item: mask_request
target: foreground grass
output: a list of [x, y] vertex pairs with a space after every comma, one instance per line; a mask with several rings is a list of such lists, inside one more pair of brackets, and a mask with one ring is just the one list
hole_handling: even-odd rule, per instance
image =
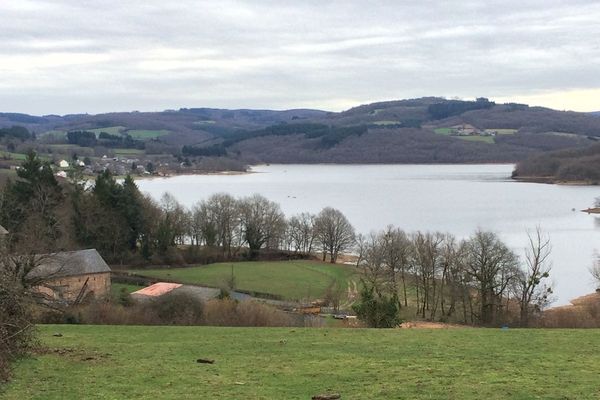
[[[600, 347], [600, 332], [596, 330], [490, 330], [486, 329], [414, 330], [172, 327], [80, 326], [41, 326], [40, 338], [50, 351], [19, 361], [14, 372], [15, 377], [1, 397], [8, 400], [92, 398], [97, 399], [136, 399], [149, 398], [172, 399], [210, 398], [231, 399], [308, 399], [316, 393], [337, 392], [345, 399], [379, 399], [396, 398], [419, 399], [596, 399], [600, 397], [600, 358], [597, 352]], [[196, 358], [215, 359], [215, 365], [197, 364]], [[64, 337], [52, 337], [53, 332], [61, 332]]]
[[279, 261], [277, 262], [253, 262], [219, 263], [196, 267], [165, 269], [143, 270], [131, 271], [138, 274], [159, 279], [165, 279], [184, 283], [220, 287], [225, 286], [232, 274], [232, 265], [235, 279], [235, 287], [240, 290], [272, 294], [293, 300], [322, 298], [328, 287], [335, 281], [339, 282], [344, 291], [347, 287], [348, 282], [355, 274], [355, 268], [348, 266], [309, 261]]

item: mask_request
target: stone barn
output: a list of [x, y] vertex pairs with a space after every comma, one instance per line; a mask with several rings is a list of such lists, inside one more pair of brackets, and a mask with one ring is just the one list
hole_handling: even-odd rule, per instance
[[38, 256], [37, 266], [29, 272], [27, 278], [41, 281], [36, 289], [50, 300], [72, 303], [78, 303], [87, 298], [102, 298], [110, 295], [111, 281], [111, 269], [95, 249], [83, 250], [57, 253]]

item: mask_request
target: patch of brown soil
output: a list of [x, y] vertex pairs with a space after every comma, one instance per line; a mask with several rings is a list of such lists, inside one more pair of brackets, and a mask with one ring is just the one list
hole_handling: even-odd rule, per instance
[[438, 322], [416, 321], [408, 321], [401, 324], [398, 328], [407, 329], [449, 329], [466, 328], [470, 328], [470, 327], [462, 325], [443, 323]]

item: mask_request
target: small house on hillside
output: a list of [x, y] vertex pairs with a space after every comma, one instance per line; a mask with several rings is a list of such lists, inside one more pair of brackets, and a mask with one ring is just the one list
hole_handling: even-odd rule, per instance
[[69, 162], [63, 159], [59, 161], [58, 166], [61, 168], [68, 168], [69, 166]]
[[42, 282], [36, 287], [39, 292], [44, 294], [48, 299], [72, 303], [79, 303], [86, 297], [101, 298], [109, 295], [111, 284], [111, 269], [95, 249], [83, 250], [57, 253], [37, 256], [37, 266], [28, 273], [27, 278], [34, 280], [38, 279]]

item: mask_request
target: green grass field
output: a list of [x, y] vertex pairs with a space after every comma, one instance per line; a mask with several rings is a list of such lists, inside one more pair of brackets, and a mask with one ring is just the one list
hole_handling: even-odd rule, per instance
[[[38, 399], [212, 399], [307, 399], [316, 394], [336, 391], [344, 399], [600, 399], [599, 359], [600, 332], [596, 330], [503, 330], [496, 329], [394, 330], [344, 329], [98, 326], [40, 326], [40, 339], [49, 350], [17, 362], [12, 381], [0, 396], [7, 400]], [[214, 364], [198, 364], [197, 358], [214, 359]], [[63, 337], [52, 337], [55, 332], [61, 332]]]
[[94, 132], [97, 136], [102, 132], [104, 132], [113, 135], [118, 135], [127, 128], [123, 126], [112, 126], [110, 127], [91, 129], [87, 129], [87, 131]]
[[66, 133], [65, 131], [57, 130], [52, 130], [41, 133], [39, 136], [49, 136], [57, 139], [66, 137]]
[[435, 128], [434, 131], [437, 134], [446, 135], [450, 135], [454, 130], [455, 129], [449, 128]]
[[511, 135], [516, 133], [517, 131], [517, 129], [486, 129], [487, 132], [495, 132], [499, 135]]
[[26, 154], [20, 153], [6, 152], [2, 152], [1, 155], [4, 158], [15, 160], [22, 161], [26, 159]]
[[136, 270], [135, 273], [160, 279], [166, 279], [184, 283], [223, 287], [231, 276], [231, 266], [234, 265], [234, 273], [237, 289], [248, 291], [273, 294], [280, 296], [285, 299], [296, 300], [322, 298], [328, 286], [336, 279], [346, 289], [347, 282], [353, 278], [356, 272], [353, 267], [326, 263], [307, 261], [285, 261], [281, 262], [253, 262], [221, 263], [189, 268], [160, 269], [150, 270]]
[[167, 135], [171, 132], [168, 130], [127, 130], [126, 133], [130, 135], [132, 137], [136, 139], [149, 139], [156, 138], [162, 136]]
[[138, 149], [116, 148], [118, 149], [114, 149], [115, 156], [116, 155], [131, 155], [135, 156], [145, 154], [144, 150]]
[[400, 121], [388, 120], [382, 120], [380, 121], [374, 121], [373, 124], [376, 125], [383, 126], [400, 124], [401, 123]]
[[111, 297], [115, 298], [119, 297], [118, 296], [121, 292], [121, 290], [125, 289], [127, 293], [131, 293], [135, 291], [139, 290], [143, 288], [143, 286], [132, 285], [130, 284], [116, 283], [112, 282], [114, 283], [111, 283], [111, 287], [110, 294], [111, 292]]

